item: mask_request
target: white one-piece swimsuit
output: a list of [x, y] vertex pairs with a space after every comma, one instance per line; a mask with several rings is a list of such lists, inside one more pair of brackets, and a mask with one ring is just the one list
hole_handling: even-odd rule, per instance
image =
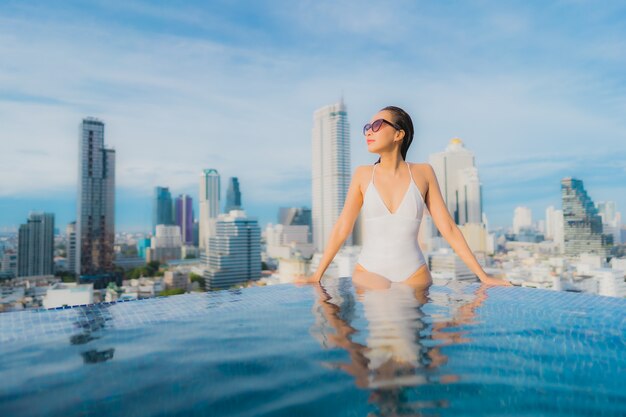
[[408, 165], [410, 177], [410, 183], [399, 206], [392, 214], [384, 203], [374, 184], [374, 174], [377, 163], [372, 170], [372, 177], [364, 195], [364, 201], [361, 209], [363, 232], [363, 246], [357, 261], [363, 268], [369, 272], [377, 273], [394, 282], [400, 282], [412, 276], [426, 261], [418, 244], [417, 237], [425, 205], [422, 194], [413, 179], [409, 164]]

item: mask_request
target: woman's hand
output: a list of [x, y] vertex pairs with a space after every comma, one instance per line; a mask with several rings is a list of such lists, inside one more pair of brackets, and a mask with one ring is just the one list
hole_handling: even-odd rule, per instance
[[305, 276], [304, 274], [300, 274], [295, 276], [294, 283], [297, 284], [313, 283], [317, 283], [319, 282], [321, 278], [315, 275], [311, 275]]
[[512, 285], [509, 281], [491, 276], [487, 275], [480, 279], [480, 280], [482, 284], [496, 286], [512, 286]]

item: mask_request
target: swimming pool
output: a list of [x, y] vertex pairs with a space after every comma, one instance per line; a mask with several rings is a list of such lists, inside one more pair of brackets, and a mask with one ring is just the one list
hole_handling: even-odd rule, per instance
[[355, 291], [349, 278], [325, 281], [323, 286], [280, 285], [70, 308], [0, 314], [0, 416], [372, 416], [376, 415], [505, 416], [626, 416], [626, 299], [512, 287], [483, 288], [477, 284], [448, 283], [421, 292], [397, 283], [387, 290], [362, 293]]

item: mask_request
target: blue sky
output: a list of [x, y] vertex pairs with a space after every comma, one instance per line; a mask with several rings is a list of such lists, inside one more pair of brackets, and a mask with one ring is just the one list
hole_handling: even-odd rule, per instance
[[225, 184], [229, 176], [239, 176], [245, 210], [263, 223], [275, 221], [278, 206], [310, 206], [311, 125], [313, 111], [344, 96], [351, 124], [352, 166], [373, 163], [378, 157], [368, 153], [360, 129], [380, 107], [392, 104], [405, 108], [413, 117], [418, 131], [407, 160], [427, 162], [429, 154], [444, 149], [451, 137], [459, 136], [475, 154], [483, 188], [485, 210], [492, 226], [509, 226], [515, 205], [531, 206], [535, 219], [542, 218], [546, 205], [560, 206], [560, 179], [566, 176], [581, 178], [593, 200], [615, 200], [621, 212], [626, 209], [626, 6], [623, 2], [539, 1], [393, 1], [387, 2], [343, 1], [217, 1], [207, 2], [135, 1], [8, 1], [0, 5], [0, 231], [23, 223], [30, 210], [55, 211], [60, 228], [75, 218], [78, 124], [87, 115], [106, 121], [105, 141], [117, 150], [117, 230], [147, 230], [151, 220], [151, 196], [154, 185], [169, 186], [175, 194], [190, 193], [196, 201], [199, 172], [205, 168], [217, 168]]

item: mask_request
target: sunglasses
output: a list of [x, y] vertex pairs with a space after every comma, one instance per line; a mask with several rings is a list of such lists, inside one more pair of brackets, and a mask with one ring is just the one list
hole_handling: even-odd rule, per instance
[[368, 123], [364, 125], [363, 129], [363, 133], [365, 136], [367, 132], [370, 128], [371, 129], [373, 133], [379, 131], [383, 124], [384, 123], [385, 123], [393, 127], [397, 130], [402, 130], [399, 126], [384, 119], [378, 119], [370, 123]]

